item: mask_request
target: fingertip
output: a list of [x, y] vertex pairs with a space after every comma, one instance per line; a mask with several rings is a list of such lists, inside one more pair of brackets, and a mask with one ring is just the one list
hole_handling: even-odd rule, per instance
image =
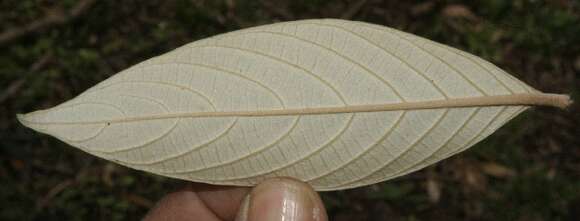
[[204, 204], [195, 192], [185, 191], [179, 191], [177, 192], [171, 193], [162, 198], [155, 206], [143, 219], [145, 221], [154, 221], [167, 220], [178, 221], [201, 220], [215, 221], [219, 220]]
[[247, 214], [245, 216], [239, 216], [237, 220], [252, 220], [259, 221], [263, 220], [308, 221], [327, 221], [327, 216], [323, 204], [318, 194], [314, 191], [310, 185], [292, 178], [272, 178], [261, 183], [253, 189], [249, 196]]

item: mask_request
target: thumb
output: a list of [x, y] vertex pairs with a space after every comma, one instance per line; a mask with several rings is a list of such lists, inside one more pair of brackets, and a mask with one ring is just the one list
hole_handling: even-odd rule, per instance
[[290, 178], [275, 178], [264, 181], [254, 188], [245, 198], [239, 210], [236, 221], [275, 221], [279, 220], [290, 221], [327, 221], [327, 215], [323, 204], [318, 194], [306, 183]]

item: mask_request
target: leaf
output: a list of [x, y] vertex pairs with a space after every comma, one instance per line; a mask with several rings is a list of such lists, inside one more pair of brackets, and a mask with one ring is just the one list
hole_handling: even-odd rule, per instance
[[241, 30], [194, 42], [158, 57], [150, 59], [121, 72], [91, 88], [77, 97], [56, 107], [18, 116], [20, 122], [33, 129], [53, 136], [88, 153], [133, 168], [171, 177], [199, 182], [228, 185], [254, 185], [267, 177], [290, 176], [307, 182], [318, 190], [338, 190], [372, 184], [413, 172], [466, 149], [484, 138], [531, 105], [547, 105], [564, 107], [570, 102], [567, 96], [540, 93], [490, 63], [470, 54], [409, 34], [385, 27], [358, 22], [324, 19], [280, 23]]

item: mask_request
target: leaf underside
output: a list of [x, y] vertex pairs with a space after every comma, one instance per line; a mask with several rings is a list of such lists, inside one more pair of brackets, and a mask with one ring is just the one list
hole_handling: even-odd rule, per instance
[[346, 189], [376, 183], [415, 171], [464, 150], [485, 138], [530, 105], [550, 103], [553, 98], [526, 85], [490, 63], [468, 53], [390, 28], [358, 22], [328, 19], [279, 23], [241, 30], [197, 41], [160, 56], [145, 61], [119, 73], [91, 88], [77, 97], [56, 107], [19, 116], [23, 124], [40, 132], [46, 133], [96, 156], [130, 167], [170, 177], [214, 184], [251, 186], [268, 177], [287, 176], [306, 181], [318, 190]]

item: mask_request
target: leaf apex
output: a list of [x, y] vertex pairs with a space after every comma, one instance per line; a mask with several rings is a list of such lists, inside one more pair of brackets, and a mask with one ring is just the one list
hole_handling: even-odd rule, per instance
[[23, 125], [27, 127], [29, 127], [26, 119], [27, 118], [26, 115], [28, 114], [24, 114], [18, 113], [20, 114], [16, 114], [16, 117], [18, 121], [19, 122]]

